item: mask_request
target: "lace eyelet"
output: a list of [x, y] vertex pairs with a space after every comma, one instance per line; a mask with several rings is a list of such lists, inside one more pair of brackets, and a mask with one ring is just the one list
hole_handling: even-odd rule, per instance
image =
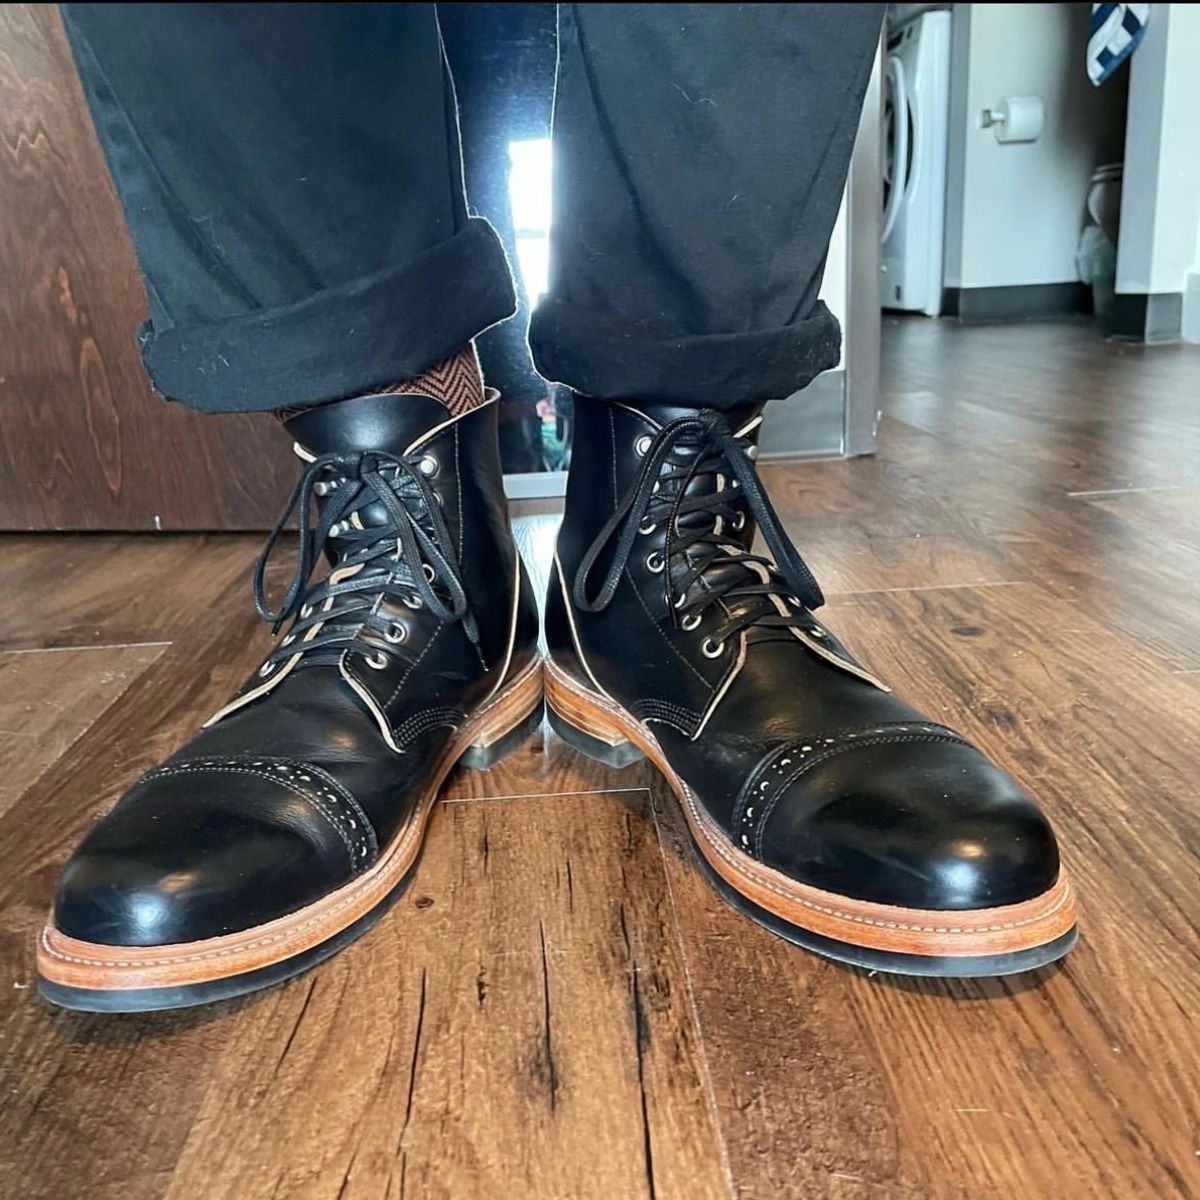
[[286, 646], [291, 644], [295, 639], [295, 633], [288, 633], [282, 640], [281, 645]]
[[802, 606], [801, 602], [798, 597], [794, 596], [787, 596], [787, 601], [797, 608], [801, 608]]
[[274, 662], [268, 661], [263, 663], [258, 672], [258, 676], [265, 678], [273, 673], [276, 665]]
[[731, 529], [735, 532], [740, 532], [745, 528], [746, 522], [746, 517], [744, 512], [738, 512], [730, 523]]
[[313, 489], [314, 493], [319, 497], [323, 497], [336, 490], [339, 485], [339, 481], [337, 479], [328, 481], [319, 481], [314, 484]]
[[825, 637], [824, 631], [815, 627], [807, 631], [812, 637], [820, 639]]
[[635, 452], [639, 458], [645, 457], [649, 450], [653, 440], [649, 435], [643, 435], [636, 439], [634, 446]]
[[301, 607], [299, 616], [303, 619], [306, 619], [312, 615], [313, 611], [313, 607], [309, 604], [306, 604]]
[[436, 579], [436, 575], [434, 570], [430, 564], [426, 563], [422, 563], [422, 570], [428, 582], [433, 583]]
[[374, 652], [366, 657], [367, 665], [373, 669], [378, 670], [384, 669], [387, 665], [387, 655], [381, 652]]
[[673, 607], [677, 609], [680, 609], [684, 607], [687, 601], [686, 592], [681, 594], [675, 601]]
[[417, 610], [422, 608], [424, 603], [420, 595], [408, 596], [407, 595], [402, 598], [404, 605], [411, 609]]
[[681, 621], [681, 628], [689, 632], [695, 630], [701, 623], [702, 618], [697, 612], [683, 617]]
[[654, 532], [657, 527], [656, 523], [650, 522], [652, 523], [639, 525], [638, 530], [639, 534], [644, 535], [648, 535]]
[[701, 645], [701, 651], [704, 656], [711, 659], [718, 658], [723, 653], [724, 647], [724, 642], [714, 642], [711, 637], [706, 637]]
[[664, 569], [666, 564], [664, 556], [659, 551], [654, 551], [646, 557], [645, 562], [646, 567], [653, 573], [661, 573]]
[[422, 456], [418, 463], [418, 468], [421, 474], [427, 479], [436, 477], [440, 469], [440, 465], [438, 459], [431, 454], [426, 453]]
[[384, 634], [384, 639], [391, 644], [402, 644], [408, 639], [408, 631], [406, 627], [398, 622], [393, 622]]

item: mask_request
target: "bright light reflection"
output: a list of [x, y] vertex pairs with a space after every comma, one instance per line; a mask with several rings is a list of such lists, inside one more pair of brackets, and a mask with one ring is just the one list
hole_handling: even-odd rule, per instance
[[553, 169], [550, 138], [542, 138], [510, 142], [508, 148], [510, 164], [509, 189], [519, 271], [524, 289], [531, 306], [535, 306], [548, 287], [549, 237], [552, 213], [551, 173]]

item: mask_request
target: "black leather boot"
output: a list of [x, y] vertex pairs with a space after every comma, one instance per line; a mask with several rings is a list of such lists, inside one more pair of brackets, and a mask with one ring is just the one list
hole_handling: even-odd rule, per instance
[[[178, 753], [138, 781], [89, 833], [64, 870], [52, 916], [38, 945], [39, 987], [47, 998], [66, 1007], [110, 1011], [180, 1007], [240, 994], [289, 977], [334, 953], [364, 931], [396, 899], [419, 856], [424, 830], [442, 780], [456, 763], [486, 768], [537, 728], [543, 711], [536, 605], [508, 525], [497, 441], [497, 405], [494, 401], [455, 418], [426, 395], [365, 396], [301, 412], [286, 421], [307, 467], [255, 570], [256, 606], [283, 634], [238, 694]], [[300, 519], [300, 563], [278, 611], [270, 611], [263, 588], [265, 561], [294, 507]], [[333, 568], [311, 588], [308, 578], [323, 548]], [[310, 498], [317, 497], [318, 521], [311, 527]]]
[[[1006, 974], [1046, 964], [1068, 952], [1076, 937], [1073, 899], [1050, 828], [1030, 797], [959, 735], [913, 710], [873, 677], [812, 614], [823, 602], [821, 591], [779, 524], [753, 468], [758, 409], [729, 414], [651, 405], [642, 410], [583, 398], [576, 405], [576, 446], [547, 605], [547, 693], [551, 723], [566, 741], [592, 757], [620, 766], [647, 755], [673, 785], [709, 879], [727, 900], [767, 928], [813, 951], [858, 966], [901, 973], [955, 976]], [[758, 525], [772, 558], [749, 552]]]

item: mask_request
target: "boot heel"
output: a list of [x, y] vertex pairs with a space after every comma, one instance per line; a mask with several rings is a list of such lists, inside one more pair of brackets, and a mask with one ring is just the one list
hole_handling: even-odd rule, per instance
[[540, 701], [530, 713], [506, 732], [488, 743], [477, 743], [464, 752], [458, 761], [460, 765], [476, 770], [486, 770], [495, 765], [512, 752], [517, 749], [538, 732], [542, 725], [544, 714], [544, 705]]
[[589, 758], [616, 768], [624, 768], [644, 759], [644, 754], [599, 706], [589, 703], [573, 686], [569, 688], [560, 683], [552, 672], [547, 673], [547, 720], [554, 732], [566, 743]]
[[475, 729], [469, 746], [458, 758], [458, 764], [476, 770], [485, 770], [495, 765], [537, 733], [542, 726], [544, 715], [542, 669], [539, 661], [534, 668], [526, 673], [488, 710], [486, 719]]

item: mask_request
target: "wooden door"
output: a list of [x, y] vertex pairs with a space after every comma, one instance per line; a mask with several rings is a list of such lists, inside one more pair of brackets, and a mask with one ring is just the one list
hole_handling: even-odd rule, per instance
[[56, 6], [44, 4], [0, 4], [0, 530], [224, 530], [269, 528], [296, 475], [288, 438], [270, 415], [202, 417], [153, 395], [136, 352], [135, 331], [145, 315], [145, 303], [133, 252], [76, 77]]

